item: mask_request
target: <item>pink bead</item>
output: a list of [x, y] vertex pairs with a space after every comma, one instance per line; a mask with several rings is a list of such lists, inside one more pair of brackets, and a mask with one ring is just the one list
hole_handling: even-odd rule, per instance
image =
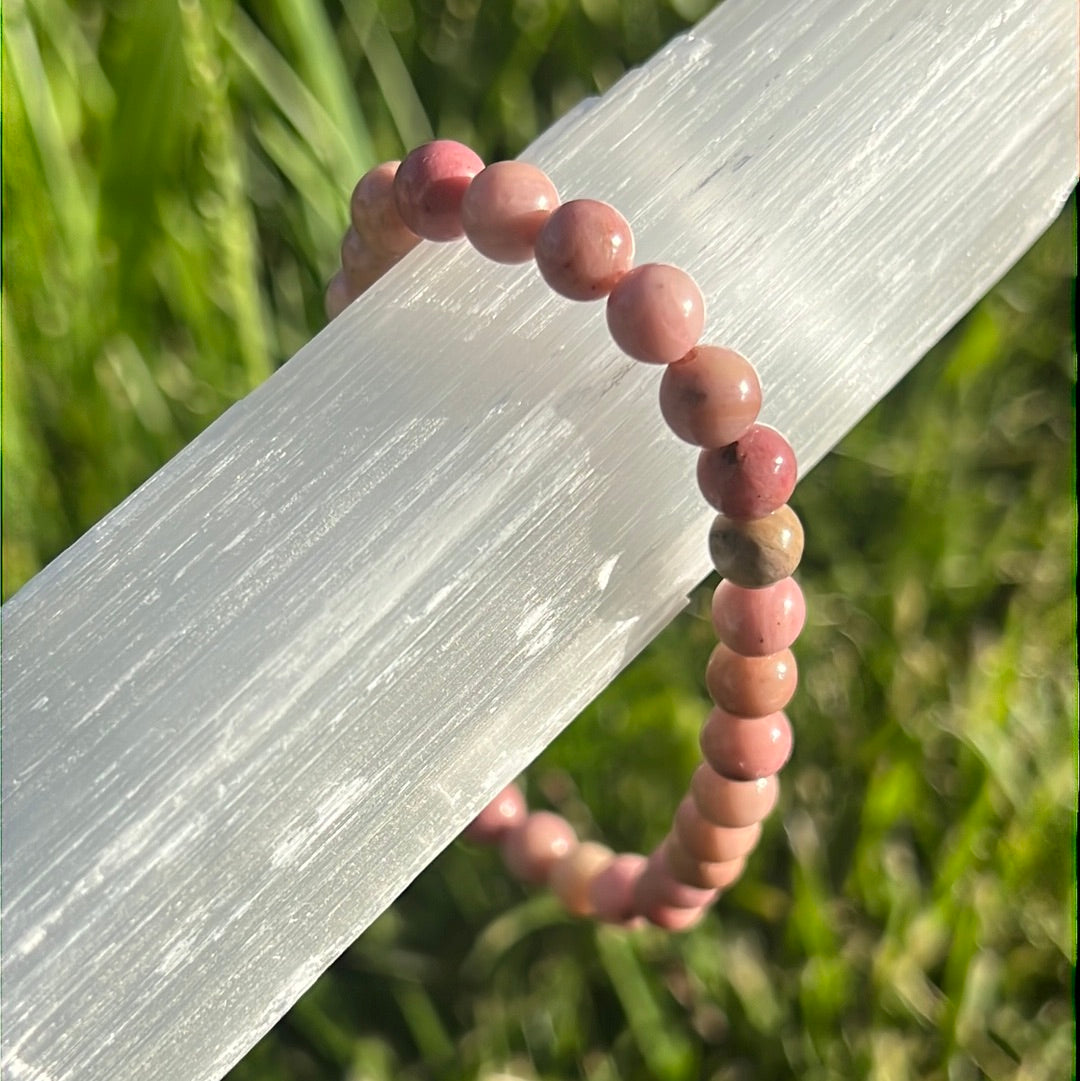
[[797, 582], [790, 576], [759, 590], [743, 588], [728, 580], [722, 581], [714, 592], [712, 603], [712, 619], [718, 638], [737, 653], [747, 656], [764, 656], [787, 648], [797, 639], [805, 623], [806, 611], [805, 599]]
[[679, 932], [689, 930], [698, 924], [708, 910], [708, 906], [697, 908], [679, 908], [672, 906], [658, 906], [652, 907], [645, 917], [654, 925], [668, 931]]
[[745, 856], [721, 863], [703, 861], [686, 852], [679, 844], [674, 843], [668, 846], [666, 857], [670, 872], [676, 880], [687, 885], [691, 889], [713, 892], [714, 900], [717, 891], [726, 889], [735, 882], [745, 868]]
[[482, 160], [470, 149], [462, 144], [451, 140], [434, 140], [411, 151], [402, 162], [395, 177], [394, 186], [397, 208], [403, 221], [417, 235], [432, 241], [449, 241], [464, 236], [461, 210], [466, 191], [471, 181], [484, 167]]
[[704, 324], [704, 301], [697, 285], [684, 270], [665, 264], [645, 264], [627, 272], [613, 288], [607, 302], [607, 319], [609, 330], [616, 344], [631, 357], [648, 363], [671, 364], [685, 356], [699, 340]]
[[329, 320], [334, 320], [355, 298], [347, 282], [343, 271], [338, 271], [329, 282], [325, 294], [325, 310]]
[[763, 717], [784, 708], [794, 694], [797, 684], [797, 666], [791, 651], [787, 649], [762, 657], [746, 657], [736, 653], [721, 642], [713, 650], [706, 668], [706, 684], [714, 703], [733, 715], [741, 717]]
[[466, 840], [479, 844], [492, 844], [498, 842], [506, 832], [524, 822], [527, 814], [527, 807], [525, 799], [519, 787], [515, 783], [506, 787], [489, 803], [463, 832], [463, 836]]
[[797, 467], [794, 451], [784, 437], [768, 426], [755, 424], [735, 441], [725, 446], [704, 450], [699, 457], [697, 472], [699, 486], [708, 503], [729, 517], [739, 519], [756, 519], [766, 516], [784, 505], [793, 491], [797, 480]]
[[558, 815], [544, 811], [529, 814], [524, 822], [506, 832], [501, 839], [501, 852], [507, 868], [515, 877], [532, 884], [540, 884], [545, 882], [553, 866], [568, 854], [577, 842], [576, 833], [567, 821]]
[[532, 258], [538, 233], [559, 203], [558, 193], [549, 178], [539, 169], [525, 162], [503, 161], [489, 165], [474, 177], [466, 192], [462, 205], [462, 221], [466, 236], [474, 247], [487, 258], [501, 263], [512, 264], [525, 262]]
[[343, 272], [351, 291], [356, 295], [362, 294], [384, 274], [394, 262], [392, 258], [374, 253], [357, 231], [351, 226], [345, 234], [340, 252]]
[[637, 881], [647, 863], [646, 857], [636, 853], [626, 853], [618, 855], [591, 880], [589, 888], [589, 900], [595, 917], [604, 922], [625, 925], [632, 923], [635, 915], [634, 894]]
[[537, 235], [535, 247], [535, 258], [541, 274], [552, 289], [569, 299], [587, 301], [605, 297], [632, 265], [634, 246], [629, 224], [611, 205], [594, 200], [582, 199], [565, 203], [552, 213]]
[[691, 783], [691, 795], [702, 817], [717, 825], [730, 828], [749, 826], [766, 818], [776, 804], [779, 792], [779, 785], [776, 776], [750, 781], [735, 781], [722, 777], [706, 764], [701, 764], [694, 773]]
[[593, 909], [590, 894], [591, 881], [615, 858], [613, 852], [605, 846], [592, 842], [584, 842], [571, 849], [567, 856], [555, 863], [549, 875], [549, 886], [570, 914], [581, 917], [592, 915]]
[[396, 161], [389, 161], [376, 166], [365, 174], [356, 185], [350, 199], [350, 214], [352, 225], [373, 251], [394, 259], [399, 258], [418, 244], [421, 239], [404, 224], [398, 211], [394, 194], [394, 179], [400, 163]]
[[663, 372], [659, 394], [661, 411], [672, 432], [686, 442], [708, 448], [725, 446], [740, 438], [755, 421], [761, 406], [761, 386], [753, 366], [744, 358], [732, 350], [710, 345], [699, 345]]
[[722, 776], [737, 780], [754, 780], [775, 774], [786, 764], [792, 752], [793, 736], [789, 722], [783, 711], [757, 718], [744, 718], [736, 717], [719, 708], [714, 708], [700, 734], [700, 743], [703, 755], [711, 767]]
[[717, 826], [701, 816], [692, 797], [687, 795], [680, 803], [674, 819], [673, 832], [680, 849], [701, 863], [725, 863], [745, 857], [755, 848], [761, 833], [761, 824], [757, 823], [744, 827], [729, 827]]
[[672, 843], [669, 837], [651, 855], [645, 870], [638, 882], [635, 899], [638, 910], [647, 916], [651, 909], [658, 906], [682, 908], [702, 908], [713, 902], [716, 896], [716, 889], [701, 888], [686, 884], [674, 876], [669, 861], [669, 853]]

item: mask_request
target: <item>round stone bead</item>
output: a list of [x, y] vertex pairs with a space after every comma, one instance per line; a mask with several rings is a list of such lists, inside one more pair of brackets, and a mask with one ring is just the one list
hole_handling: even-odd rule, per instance
[[394, 182], [396, 205], [403, 221], [416, 235], [432, 241], [450, 241], [463, 236], [462, 203], [471, 181], [484, 167], [482, 160], [469, 148], [453, 140], [436, 140], [416, 148], [408, 154], [399, 167]]
[[467, 190], [462, 205], [462, 221], [467, 238], [480, 253], [494, 261], [507, 264], [523, 263], [532, 258], [538, 233], [559, 203], [558, 193], [548, 176], [535, 166], [520, 161], [503, 161], [489, 165], [474, 177]]
[[776, 712], [759, 718], [745, 718], [734, 716], [717, 707], [710, 714], [700, 734], [700, 744], [704, 758], [717, 773], [734, 780], [755, 780], [777, 773], [790, 758], [793, 744], [793, 736], [789, 721], [783, 712]]
[[638, 881], [635, 894], [635, 902], [638, 910], [646, 914], [655, 907], [702, 908], [711, 903], [716, 897], [716, 890], [695, 887], [682, 882], [674, 876], [668, 863], [667, 854], [671, 839], [667, 838], [650, 856], [646, 867]]
[[355, 298], [348, 284], [343, 271], [338, 271], [329, 282], [326, 290], [324, 302], [326, 314], [329, 320], [335, 319]]
[[692, 797], [687, 795], [680, 803], [674, 819], [673, 832], [681, 850], [703, 863], [725, 863], [745, 857], [755, 848], [761, 833], [761, 824], [757, 823], [744, 827], [729, 827], [717, 826], [701, 816]]
[[713, 564], [721, 576], [744, 588], [753, 589], [763, 588], [791, 575], [801, 560], [804, 542], [803, 529], [798, 518], [789, 506], [785, 505], [766, 516], [752, 520], [732, 519], [722, 514], [717, 516], [709, 534], [709, 548]]
[[350, 227], [345, 233], [340, 251], [343, 273], [354, 295], [360, 295], [378, 280], [389, 268], [395, 260], [372, 251], [365, 241], [354, 227]]
[[673, 906], [655, 905], [645, 915], [649, 922], [658, 927], [668, 931], [679, 932], [690, 930], [699, 923], [707, 911], [709, 906], [704, 906], [700, 908], [681, 908]]
[[648, 863], [645, 856], [635, 853], [623, 853], [616, 856], [590, 880], [588, 891], [588, 899], [594, 916], [604, 922], [622, 925], [633, 925], [637, 914], [634, 902], [634, 895], [637, 881]]
[[692, 889], [712, 891], [714, 901], [717, 892], [727, 888], [734, 883], [744, 870], [746, 861], [744, 857], [724, 862], [702, 861], [687, 852], [679, 844], [668, 846], [667, 853], [667, 862], [672, 876]]
[[591, 915], [593, 910], [589, 892], [592, 880], [615, 858], [613, 852], [605, 846], [592, 842], [584, 842], [571, 849], [569, 853], [554, 865], [549, 876], [549, 886], [570, 914], [582, 917]]
[[553, 290], [570, 299], [586, 301], [605, 297], [632, 265], [634, 246], [630, 225], [610, 204], [582, 198], [565, 203], [552, 213], [536, 236], [535, 257], [539, 272]]
[[639, 266], [627, 272], [615, 285], [608, 298], [606, 311], [609, 330], [619, 348], [633, 358], [649, 363], [671, 364], [679, 360], [698, 342], [704, 325], [704, 301], [697, 285], [689, 274], [677, 267], [665, 264], [650, 263]]
[[565, 819], [551, 812], [539, 811], [528, 815], [524, 822], [506, 832], [501, 840], [501, 852], [507, 868], [516, 877], [533, 885], [544, 883], [554, 865], [566, 856], [577, 843], [576, 833]]
[[796, 485], [797, 469], [794, 451], [783, 436], [768, 426], [755, 424], [735, 441], [725, 446], [703, 451], [699, 458], [697, 469], [699, 488], [708, 502], [730, 518], [757, 519], [775, 511], [786, 503]]
[[477, 844], [493, 844], [498, 842], [506, 832], [524, 822], [528, 812], [525, 799], [519, 787], [515, 784], [510, 784], [503, 789], [481, 812], [463, 832], [463, 838]]
[[715, 704], [734, 716], [744, 718], [764, 717], [785, 708], [794, 693], [798, 682], [797, 666], [793, 654], [787, 649], [762, 657], [746, 657], [733, 651], [723, 642], [714, 647], [706, 668], [706, 685]]
[[764, 656], [789, 647], [797, 638], [805, 624], [806, 608], [804, 596], [797, 582], [790, 576], [771, 585], [758, 589], [746, 589], [729, 580], [722, 581], [714, 592], [712, 603], [712, 619], [718, 638], [736, 652], [746, 656]]
[[400, 258], [418, 244], [421, 238], [406, 226], [398, 211], [394, 191], [394, 181], [400, 162], [390, 161], [376, 166], [365, 174], [354, 188], [350, 202], [350, 215], [353, 227], [373, 251], [393, 259]]
[[709, 345], [698, 345], [664, 371], [659, 390], [660, 409], [671, 430], [680, 438], [694, 445], [709, 448], [722, 447], [740, 438], [755, 421], [760, 410], [762, 397], [759, 379], [752, 365], [738, 353], [725, 348]]
[[730, 828], [748, 826], [764, 820], [775, 806], [779, 793], [779, 783], [775, 775], [753, 781], [737, 781], [722, 777], [706, 764], [701, 764], [694, 773], [691, 783], [691, 795], [702, 817], [716, 825]]

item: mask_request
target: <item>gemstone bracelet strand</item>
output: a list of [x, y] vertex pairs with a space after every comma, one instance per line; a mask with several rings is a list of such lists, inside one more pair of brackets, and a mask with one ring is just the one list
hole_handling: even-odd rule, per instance
[[761, 406], [760, 382], [751, 364], [733, 350], [699, 343], [705, 316], [703, 295], [687, 272], [668, 264], [633, 264], [634, 242], [629, 224], [610, 204], [584, 198], [561, 203], [553, 183], [540, 169], [519, 160], [485, 164], [461, 143], [440, 139], [413, 150], [403, 161], [380, 164], [362, 177], [350, 198], [351, 225], [341, 246], [342, 267], [326, 289], [327, 315], [332, 319], [422, 239], [444, 242], [464, 237], [487, 259], [510, 264], [532, 260], [551, 289], [574, 301], [606, 300], [607, 326], [616, 345], [635, 360], [665, 366], [659, 389], [660, 412], [676, 437], [701, 448], [696, 475], [703, 497], [719, 512], [709, 532], [709, 552], [722, 580], [712, 598], [712, 620], [719, 641], [707, 664], [706, 685], [715, 705], [700, 732], [703, 763], [698, 766], [665, 839], [651, 855], [617, 854], [601, 844], [580, 840], [566, 819], [547, 811], [529, 811], [519, 786], [509, 784], [464, 831], [476, 843], [498, 845], [510, 873], [529, 884], [548, 885], [570, 913], [629, 927], [648, 921], [671, 931], [689, 928], [740, 874], [779, 795], [777, 774], [792, 752], [792, 732], [784, 710], [795, 690], [798, 670], [790, 648], [806, 620], [803, 594], [791, 575], [802, 556], [802, 525], [787, 503], [796, 481], [796, 459], [789, 443], [773, 429], [755, 422]]

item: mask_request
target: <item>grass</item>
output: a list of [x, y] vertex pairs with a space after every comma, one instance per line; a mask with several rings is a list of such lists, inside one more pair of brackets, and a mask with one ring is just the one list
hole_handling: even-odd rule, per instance
[[[682, 937], [625, 934], [566, 919], [549, 898], [520, 891], [486, 854], [455, 845], [355, 944], [233, 1072], [236, 1081], [487, 1079], [734, 1081], [754, 1077], [1053, 1081], [1071, 1075], [1074, 1037], [1076, 720], [1074, 439], [1075, 371], [1070, 310], [1075, 213], [1072, 207], [1003, 283], [799, 486], [795, 505], [811, 528], [802, 574], [813, 617], [798, 652], [805, 677], [793, 715], [798, 742], [781, 803], [749, 872], [699, 930]], [[349, 186], [367, 165], [435, 133], [468, 139], [489, 157], [512, 153], [581, 95], [602, 90], [702, 9], [643, 0], [413, 3], [406, 0], [138, 2], [11, 0], [4, 4], [3, 589], [6, 597], [321, 326], [321, 285], [334, 267]], [[529, 795], [618, 847], [658, 841], [689, 770], [706, 702], [700, 676], [710, 645], [705, 592], [532, 768]]]

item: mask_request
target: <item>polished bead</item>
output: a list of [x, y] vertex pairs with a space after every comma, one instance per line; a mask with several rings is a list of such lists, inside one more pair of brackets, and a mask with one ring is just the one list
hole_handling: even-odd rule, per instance
[[667, 861], [673, 876], [691, 888], [699, 890], [710, 890], [714, 893], [727, 888], [734, 883], [744, 870], [746, 861], [743, 856], [726, 862], [712, 862], [699, 860], [687, 852], [679, 845], [671, 845], [667, 851]]
[[744, 827], [728, 827], [718, 826], [703, 818], [691, 796], [686, 796], [680, 803], [674, 819], [673, 833], [681, 849], [701, 862], [714, 863], [725, 863], [745, 856], [755, 848], [761, 833], [761, 824], [757, 823]]
[[790, 758], [793, 744], [792, 730], [785, 714], [779, 711], [762, 717], [754, 718], [736, 717], [717, 707], [710, 714], [700, 734], [700, 744], [704, 758], [720, 775], [737, 780], [753, 780], [769, 776], [778, 772]]
[[755, 421], [761, 406], [761, 386], [753, 366], [739, 354], [729, 349], [710, 345], [698, 345], [664, 370], [659, 393], [660, 409], [671, 430], [684, 441], [706, 448], [722, 447], [740, 438]]
[[428, 240], [449, 241], [464, 236], [461, 210], [466, 191], [471, 181], [484, 167], [482, 160], [469, 148], [453, 140], [434, 140], [411, 151], [401, 163], [394, 180], [395, 199], [401, 218], [414, 233]]
[[381, 164], [368, 171], [355, 186], [350, 201], [350, 214], [352, 225], [373, 251], [394, 258], [399, 258], [416, 246], [422, 239], [406, 226], [398, 211], [394, 191], [394, 179], [400, 163], [396, 160]]
[[793, 654], [787, 649], [762, 657], [747, 657], [736, 653], [721, 642], [714, 648], [706, 667], [706, 685], [715, 704], [734, 716], [750, 718], [766, 716], [784, 708], [794, 694], [798, 679], [797, 667]]
[[553, 866], [568, 854], [578, 841], [572, 826], [563, 818], [550, 812], [541, 811], [530, 814], [522, 823], [506, 832], [501, 840], [501, 851], [507, 867], [514, 876], [528, 883], [537, 884], [545, 882]]
[[671, 364], [685, 356], [700, 338], [704, 323], [704, 301], [697, 285], [689, 274], [677, 267], [665, 264], [648, 263], [631, 269], [616, 283], [608, 298], [606, 311], [609, 330], [615, 343], [629, 356], [647, 363]]
[[722, 777], [706, 764], [701, 764], [694, 773], [691, 783], [691, 795], [702, 817], [717, 825], [731, 828], [749, 826], [766, 818], [778, 800], [779, 786], [776, 776], [750, 781], [737, 781]]
[[797, 469], [794, 451], [783, 436], [768, 426], [755, 424], [736, 440], [725, 446], [703, 451], [698, 460], [697, 473], [699, 487], [707, 502], [730, 518], [743, 519], [758, 519], [784, 506], [794, 489], [797, 477]]
[[709, 548], [713, 563], [720, 575], [745, 588], [762, 588], [789, 576], [797, 568], [803, 552], [804, 536], [800, 521], [790, 507], [786, 505], [766, 516], [749, 521], [718, 515], [709, 533]]
[[647, 865], [647, 858], [637, 853], [623, 853], [616, 856], [590, 880], [588, 892], [588, 899], [594, 916], [604, 922], [628, 926], [637, 923], [634, 896], [637, 881]]
[[356, 297], [350, 288], [343, 271], [338, 271], [331, 279], [327, 286], [324, 303], [326, 314], [329, 320], [335, 319]]
[[671, 873], [666, 854], [670, 841], [669, 837], [650, 855], [647, 866], [638, 881], [635, 893], [635, 904], [638, 910], [647, 916], [651, 910], [657, 907], [698, 908], [708, 905], [715, 899], [716, 891], [693, 887], [679, 880]]
[[610, 204], [582, 198], [565, 203], [552, 213], [536, 237], [535, 256], [539, 272], [552, 289], [569, 299], [587, 301], [605, 297], [632, 265], [634, 246], [630, 225]]
[[373, 252], [355, 228], [351, 226], [345, 233], [340, 252], [343, 273], [354, 295], [360, 295], [378, 280], [389, 268], [395, 260], [390, 257]]
[[541, 228], [559, 204], [558, 194], [551, 180], [537, 167], [521, 161], [503, 161], [489, 165], [474, 177], [467, 190], [462, 205], [462, 221], [467, 238], [480, 253], [494, 261], [507, 264], [526, 262], [533, 257], [536, 238]]
[[608, 847], [592, 842], [583, 842], [572, 848], [568, 854], [554, 865], [549, 876], [549, 886], [570, 914], [583, 917], [592, 914], [593, 909], [589, 894], [591, 883], [598, 873], [613, 861], [614, 854]]
[[797, 582], [790, 576], [758, 590], [744, 588], [729, 580], [722, 581], [714, 592], [712, 603], [712, 619], [718, 638], [736, 652], [748, 656], [761, 656], [777, 652], [788, 647], [797, 639], [805, 623], [806, 611], [805, 599]]
[[492, 844], [498, 842], [508, 830], [520, 825], [525, 819], [528, 812], [525, 799], [519, 787], [515, 783], [505, 787], [480, 813], [463, 832], [463, 836], [466, 840], [479, 844]]

